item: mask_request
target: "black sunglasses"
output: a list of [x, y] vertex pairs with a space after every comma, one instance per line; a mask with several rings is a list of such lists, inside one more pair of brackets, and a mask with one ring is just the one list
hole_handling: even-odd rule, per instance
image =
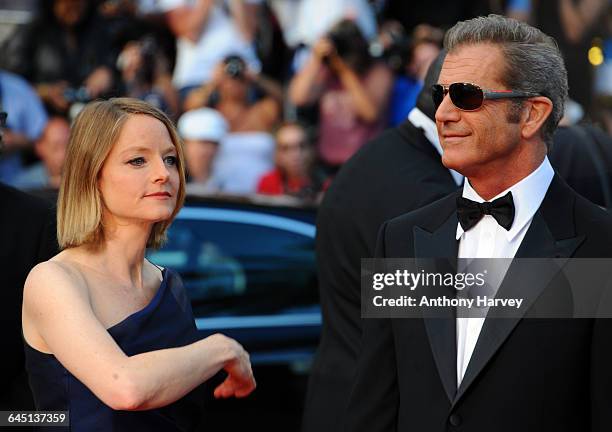
[[452, 104], [459, 109], [465, 111], [474, 111], [479, 109], [483, 104], [485, 99], [494, 99], [517, 98], [541, 96], [537, 93], [510, 90], [494, 91], [484, 90], [476, 84], [468, 83], [453, 83], [449, 85], [436, 84], [431, 87], [433, 101], [436, 111], [446, 95], [449, 94]]

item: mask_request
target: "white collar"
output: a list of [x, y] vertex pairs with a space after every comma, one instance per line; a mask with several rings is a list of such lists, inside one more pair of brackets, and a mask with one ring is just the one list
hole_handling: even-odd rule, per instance
[[[546, 156], [539, 167], [522, 180], [500, 193], [490, 200], [491, 201], [511, 192], [515, 207], [515, 217], [511, 229], [506, 232], [507, 239], [510, 243], [522, 229], [529, 223], [540, 206], [554, 176], [554, 171], [547, 157]], [[469, 180], [464, 182], [462, 196], [473, 201], [480, 202], [486, 201], [471, 187]], [[456, 234], [456, 239], [459, 240], [465, 231], [458, 222]]]
[[[416, 127], [422, 129], [425, 136], [432, 144], [442, 157], [443, 151], [439, 139], [437, 128], [435, 122], [433, 121], [417, 107], [414, 107], [410, 112], [407, 119]], [[462, 184], [464, 177], [455, 170], [449, 169], [450, 172], [455, 182], [459, 186]]]

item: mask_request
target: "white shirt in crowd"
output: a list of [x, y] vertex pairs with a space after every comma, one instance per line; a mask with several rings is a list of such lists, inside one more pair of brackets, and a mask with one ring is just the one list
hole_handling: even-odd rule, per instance
[[[415, 107], [410, 112], [407, 119], [416, 127], [422, 129], [425, 136], [432, 144], [439, 154], [442, 156], [443, 150], [441, 146], [437, 129], [435, 122], [429, 118], [426, 114], [422, 112], [419, 108]], [[464, 179], [463, 175], [454, 170], [448, 169], [455, 182], [459, 187], [462, 184]]]
[[[245, 40], [231, 17], [226, 11], [223, 0], [218, 0], [210, 12], [198, 41], [194, 43], [185, 38], [177, 38], [177, 57], [173, 77], [173, 84], [179, 89], [190, 86], [201, 85], [210, 79], [215, 65], [222, 61], [226, 56], [235, 54], [243, 58], [250, 68], [256, 72], [260, 71], [261, 66], [252, 44]], [[193, 6], [196, 0], [159, 0], [159, 9], [164, 12], [184, 6]], [[245, 0], [249, 3], [260, 3], [262, 0]]]

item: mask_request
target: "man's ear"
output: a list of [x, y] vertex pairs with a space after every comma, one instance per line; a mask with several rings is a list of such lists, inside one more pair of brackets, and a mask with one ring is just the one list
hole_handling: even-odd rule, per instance
[[526, 109], [523, 113], [523, 117], [521, 123], [521, 136], [525, 139], [531, 139], [540, 131], [544, 123], [551, 114], [553, 107], [552, 101], [548, 98], [543, 96], [528, 98], [526, 105]]

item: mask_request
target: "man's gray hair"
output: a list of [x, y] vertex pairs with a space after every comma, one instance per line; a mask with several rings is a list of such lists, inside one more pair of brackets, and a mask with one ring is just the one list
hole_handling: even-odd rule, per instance
[[492, 14], [486, 17], [480, 17], [465, 21], [459, 22], [446, 33], [444, 41], [444, 47], [449, 53], [461, 46], [485, 43], [499, 44], [506, 61], [506, 66], [501, 75], [502, 83], [512, 90], [538, 93], [549, 98], [553, 104], [553, 111], [542, 127], [542, 138], [549, 143], [557, 126], [564, 113], [564, 106], [568, 92], [567, 73], [562, 56], [554, 39], [538, 29], [520, 21], [498, 15]]

